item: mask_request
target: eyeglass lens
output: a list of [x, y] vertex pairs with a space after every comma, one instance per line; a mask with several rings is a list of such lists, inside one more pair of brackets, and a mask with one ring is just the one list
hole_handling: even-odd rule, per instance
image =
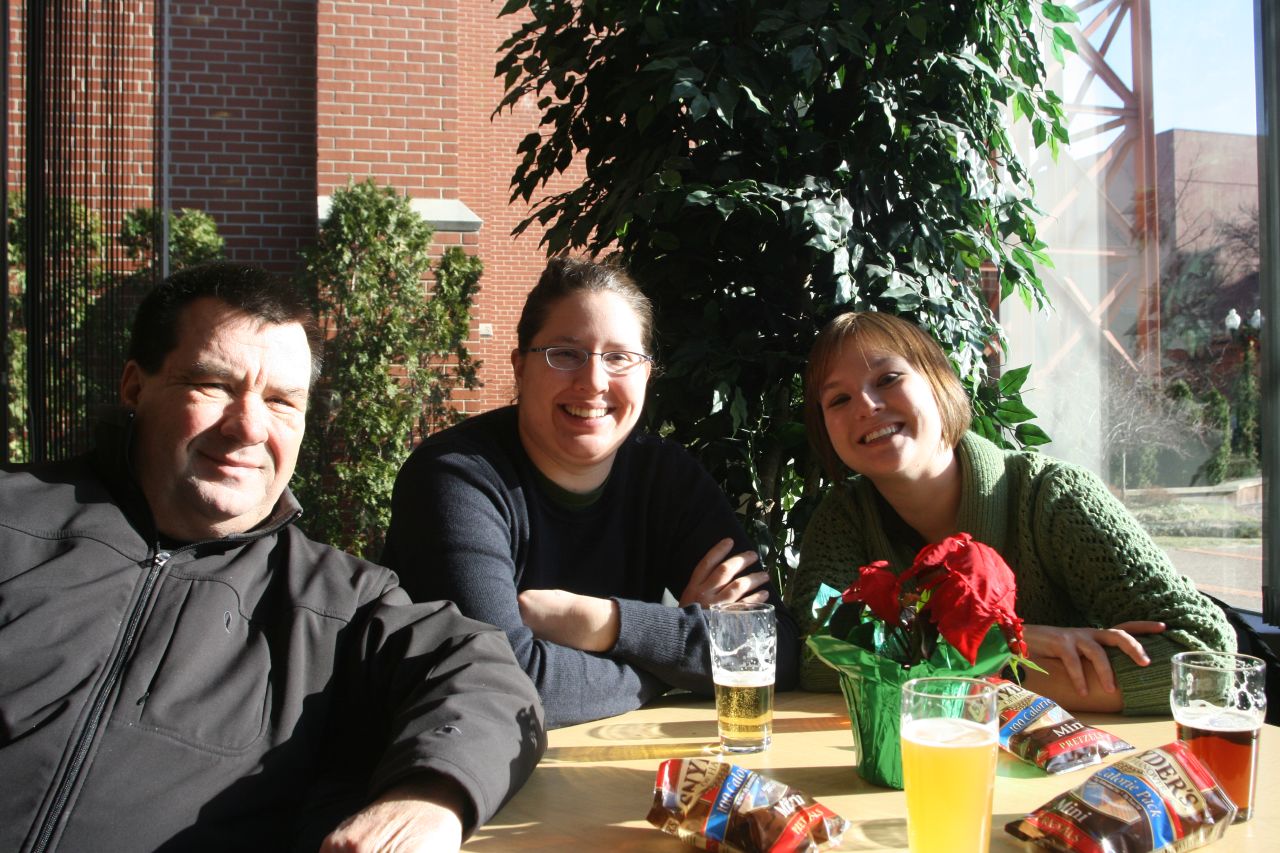
[[561, 370], [575, 370], [583, 366], [591, 355], [599, 355], [606, 370], [611, 373], [621, 373], [631, 369], [645, 360], [640, 354], [623, 351], [616, 351], [600, 353], [592, 353], [582, 349], [570, 347], [550, 347], [545, 350], [546, 360], [551, 367]]

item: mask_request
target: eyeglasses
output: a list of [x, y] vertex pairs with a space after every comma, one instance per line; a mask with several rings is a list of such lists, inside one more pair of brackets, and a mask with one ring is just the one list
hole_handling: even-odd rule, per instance
[[543, 353], [549, 366], [555, 369], [565, 371], [574, 371], [584, 366], [592, 355], [599, 356], [603, 366], [608, 373], [615, 375], [625, 374], [642, 364], [653, 361], [653, 357], [646, 354], [628, 351], [591, 352], [581, 348], [564, 346], [529, 347], [524, 352], [539, 352]]

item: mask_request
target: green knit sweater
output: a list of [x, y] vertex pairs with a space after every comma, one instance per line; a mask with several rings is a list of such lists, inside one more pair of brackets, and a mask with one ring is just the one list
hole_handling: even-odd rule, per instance
[[[1171, 655], [1186, 648], [1236, 650], [1234, 633], [1219, 608], [1197, 592], [1191, 582], [1177, 573], [1164, 553], [1095, 475], [1084, 469], [1037, 453], [1004, 451], [974, 433], [966, 433], [957, 449], [963, 485], [956, 527], [997, 550], [1011, 566], [1018, 583], [1016, 611], [1026, 623], [1070, 627], [1110, 627], [1128, 620], [1155, 620], [1167, 623], [1165, 633], [1138, 636], [1152, 663], [1142, 668], [1119, 650], [1107, 649], [1128, 714], [1168, 714]], [[857, 476], [830, 489], [811, 519], [802, 543], [801, 560], [787, 599], [804, 635], [815, 630], [811, 604], [821, 583], [844, 590], [861, 566], [884, 558], [896, 573], [905, 570], [925, 541], [902, 521], [866, 478]], [[836, 689], [836, 674], [806, 650], [800, 685], [806, 690]]]

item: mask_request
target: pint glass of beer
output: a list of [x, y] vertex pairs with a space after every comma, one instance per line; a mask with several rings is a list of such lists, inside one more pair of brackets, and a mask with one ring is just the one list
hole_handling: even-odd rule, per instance
[[711, 659], [715, 689], [721, 751], [732, 753], [759, 752], [770, 746], [777, 642], [775, 614], [771, 604], [724, 603], [712, 605], [707, 612], [711, 643]]
[[929, 677], [909, 680], [903, 685], [901, 703], [901, 743], [904, 787], [907, 801], [907, 834], [911, 853], [984, 853], [988, 850], [998, 746], [996, 691], [993, 685], [974, 679], [954, 677]]
[[1171, 706], [1179, 739], [1213, 772], [1224, 790], [1237, 806], [1236, 823], [1252, 818], [1256, 789], [1258, 745], [1266, 710], [1265, 681], [1265, 661], [1248, 655], [1219, 652], [1188, 651], [1176, 654], [1172, 659]]

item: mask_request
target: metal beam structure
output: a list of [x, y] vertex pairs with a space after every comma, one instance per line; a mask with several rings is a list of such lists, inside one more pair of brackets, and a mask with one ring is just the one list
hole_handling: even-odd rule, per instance
[[1088, 192], [1101, 200], [1102, 220], [1098, 246], [1081, 250], [1097, 255], [1104, 285], [1097, 296], [1089, 296], [1071, 277], [1049, 269], [1044, 272], [1050, 290], [1066, 297], [1058, 302], [1059, 310], [1073, 310], [1081, 327], [1061, 341], [1038, 370], [1042, 378], [1072, 364], [1072, 351], [1088, 338], [1082, 331], [1092, 325], [1116, 356], [1136, 370], [1158, 371], [1160, 362], [1160, 240], [1155, 152], [1149, 0], [1085, 0], [1074, 5], [1082, 24], [1072, 30], [1083, 72], [1078, 83], [1061, 93], [1068, 116], [1073, 149], [1093, 150], [1091, 154], [1074, 157], [1075, 174], [1071, 189], [1046, 213], [1052, 222]]

